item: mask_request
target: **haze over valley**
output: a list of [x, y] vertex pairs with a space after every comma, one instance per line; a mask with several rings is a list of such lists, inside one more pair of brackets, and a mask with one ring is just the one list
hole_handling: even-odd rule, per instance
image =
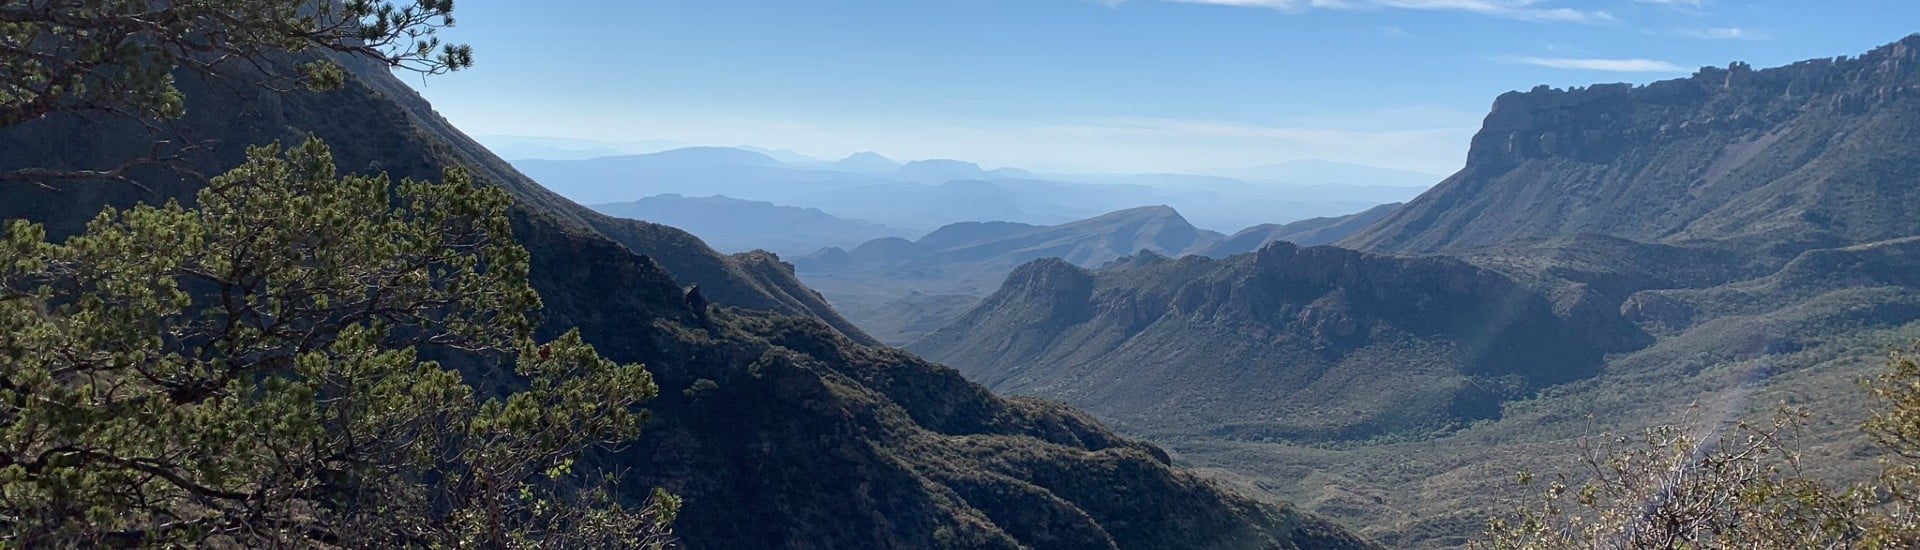
[[[530, 158], [513, 160], [515, 167], [582, 205], [603, 205], [648, 200], [667, 194], [696, 198], [720, 197], [819, 210], [845, 220], [882, 225], [916, 237], [953, 222], [998, 221], [1053, 225], [1138, 206], [1165, 205], [1175, 207], [1201, 227], [1229, 233], [1254, 225], [1350, 214], [1384, 203], [1404, 202], [1439, 180], [1442, 176], [1326, 161], [1309, 160], [1239, 170], [1255, 180], [1209, 175], [1155, 174], [1046, 174], [1015, 167], [984, 168], [973, 162], [945, 159], [897, 161], [867, 151], [831, 162], [787, 154], [781, 159], [750, 147], [685, 147], [653, 153], [564, 160]], [[721, 233], [737, 226], [722, 219], [706, 228], [690, 217], [690, 231], [714, 241], [739, 242], [734, 236]], [[822, 246], [839, 246], [842, 242], [821, 242]]]

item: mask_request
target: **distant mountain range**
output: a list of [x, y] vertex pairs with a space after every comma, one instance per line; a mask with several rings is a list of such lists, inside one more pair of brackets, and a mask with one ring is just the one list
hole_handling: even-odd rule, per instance
[[1461, 171], [1404, 205], [1300, 227], [1309, 231], [1338, 227], [1337, 248], [1258, 243], [1294, 229], [1257, 227], [1214, 245], [1220, 254], [1259, 248], [1223, 259], [1143, 254], [1095, 270], [1054, 259], [1026, 263], [980, 305], [908, 347], [1003, 392], [1059, 399], [1165, 443], [1196, 464], [1234, 471], [1307, 507], [1348, 519], [1391, 547], [1459, 547], [1483, 525], [1491, 501], [1524, 493], [1504, 481], [1517, 471], [1570, 471], [1594, 433], [1632, 433], [1653, 423], [1676, 422], [1703, 429], [1764, 417], [1782, 400], [1809, 406], [1810, 460], [1824, 475], [1859, 478], [1878, 470], [1862, 434], [1857, 378], [1920, 335], [1920, 70], [1920, 34], [1859, 56], [1817, 59], [1760, 71], [1739, 63], [1645, 86], [1615, 84], [1509, 93], [1497, 99]]
[[817, 209], [775, 205], [767, 202], [736, 199], [723, 196], [699, 197], [665, 194], [630, 202], [591, 205], [594, 210], [611, 216], [643, 220], [673, 226], [695, 234], [708, 245], [725, 252], [744, 252], [760, 249], [786, 255], [798, 255], [818, 250], [821, 246], [852, 246], [872, 239], [901, 235], [900, 231], [876, 224], [836, 217]]
[[1352, 168], [1324, 173], [1357, 177], [1380, 176], [1388, 181], [1313, 179], [1256, 184], [1230, 178], [1168, 174], [1131, 176], [1097, 175], [1044, 175], [1009, 167], [988, 169], [969, 162], [947, 159], [919, 160], [901, 163], [874, 153], [858, 153], [835, 162], [813, 159], [790, 152], [740, 147], [690, 147], [648, 154], [565, 160], [517, 160], [514, 166], [563, 195], [588, 205], [627, 202], [658, 195], [715, 196], [817, 209], [842, 218], [866, 221], [917, 233], [964, 221], [1001, 221], [1054, 225], [1140, 205], [1165, 204], [1178, 208], [1202, 227], [1230, 230], [1255, 225], [1346, 214], [1381, 204], [1408, 200], [1419, 192], [1403, 173]]
[[1313, 218], [1284, 224], [1263, 224], [1250, 227], [1227, 237], [1221, 241], [1194, 252], [1207, 257], [1220, 258], [1252, 252], [1269, 243], [1283, 241], [1305, 246], [1329, 244], [1342, 239], [1374, 224], [1400, 207], [1402, 203], [1391, 203], [1374, 207], [1364, 211], [1342, 216]]
[[834, 163], [832, 168], [841, 171], [860, 173], [884, 173], [896, 170], [902, 167], [900, 163], [877, 153], [869, 152], [860, 152], [851, 155]]
[[959, 180], [1034, 179], [1034, 174], [1017, 168], [1003, 168], [987, 170], [974, 163], [947, 159], [910, 161], [894, 170], [893, 175], [914, 183], [936, 184]]
[[945, 226], [913, 241], [901, 238], [876, 239], [849, 249], [833, 247], [793, 259], [799, 277], [824, 294], [851, 321], [885, 342], [904, 345], [948, 323], [998, 286], [1017, 266], [1040, 258], [1057, 258], [1081, 267], [1099, 267], [1144, 251], [1168, 256], [1232, 254], [1277, 240], [1308, 239], [1301, 244], [1321, 244], [1340, 237], [1391, 210], [1390, 205], [1343, 217], [1307, 220], [1293, 224], [1251, 228], [1231, 237], [1192, 226], [1176, 209], [1163, 205], [1128, 209], [1063, 224], [1047, 226], [1007, 222], [964, 222]]
[[1156, 206], [1130, 209], [1051, 227], [1008, 222], [966, 222], [945, 226], [914, 241], [896, 238], [872, 240], [850, 250], [830, 248], [794, 259], [797, 274], [809, 285], [821, 291], [842, 312], [886, 342], [904, 344], [948, 322], [991, 291], [1015, 266], [1040, 258], [1064, 258], [1083, 265], [1099, 265], [1144, 249], [1177, 255], [1224, 239], [1220, 233], [1195, 228], [1170, 207]]
[[[1204, 170], [1192, 177], [1211, 177], [1267, 184], [1300, 185], [1342, 184], [1425, 188], [1442, 179], [1441, 175], [1320, 159], [1302, 159], [1277, 164]], [[584, 160], [598, 157], [646, 154], [694, 146], [671, 140], [642, 140], [614, 141], [536, 136], [480, 135], [475, 138], [501, 157], [516, 162], [528, 160]], [[730, 148], [758, 153], [796, 168], [870, 173], [891, 171], [901, 167], [902, 163], [872, 151], [857, 152], [837, 161], [818, 158], [790, 150], [738, 145]], [[1035, 179], [1034, 173], [1018, 168], [983, 170], [976, 163], [947, 159], [931, 159], [931, 166], [945, 165], [950, 172], [941, 179], [978, 179], [991, 172], [1003, 172], [1004, 178]], [[1114, 179], [1115, 174], [1062, 173], [1043, 176], [1048, 179], [1072, 181], [1102, 181]]]

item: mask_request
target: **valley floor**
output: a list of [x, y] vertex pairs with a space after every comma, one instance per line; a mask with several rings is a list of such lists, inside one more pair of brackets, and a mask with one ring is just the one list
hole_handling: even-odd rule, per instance
[[[1539, 500], [1541, 485], [1520, 486], [1517, 474], [1528, 471], [1545, 480], [1564, 475], [1578, 480], [1580, 458], [1617, 434], [1634, 432], [1660, 422], [1692, 427], [1703, 433], [1734, 433], [1742, 422], [1765, 422], [1783, 405], [1818, 404], [1788, 447], [1799, 450], [1810, 475], [1837, 481], [1863, 480], [1877, 471], [1878, 450], [1860, 429], [1872, 404], [1860, 381], [1884, 368], [1888, 350], [1904, 349], [1920, 338], [1920, 321], [1897, 328], [1861, 333], [1791, 353], [1734, 358], [1693, 370], [1686, 366], [1714, 359], [1688, 349], [1675, 340], [1613, 360], [1607, 375], [1549, 390], [1540, 397], [1508, 405], [1501, 419], [1483, 422], [1457, 432], [1419, 441], [1380, 441], [1308, 446], [1173, 434], [1135, 433], [1169, 448], [1177, 460], [1232, 484], [1257, 490], [1331, 518], [1392, 548], [1457, 548], [1481, 532], [1487, 518]], [[1687, 360], [1673, 361], [1680, 354], [1694, 355]]]

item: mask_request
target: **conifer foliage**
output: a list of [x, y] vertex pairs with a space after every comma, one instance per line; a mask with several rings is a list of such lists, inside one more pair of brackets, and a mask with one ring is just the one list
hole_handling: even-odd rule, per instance
[[[54, 245], [36, 225], [14, 221], [0, 241], [0, 533], [21, 547], [233, 543], [249, 546], [661, 546], [678, 502], [660, 493], [647, 508], [624, 507], [610, 498], [605, 479], [571, 469], [579, 453], [636, 437], [641, 418], [634, 407], [658, 392], [644, 368], [604, 360], [574, 332], [540, 344], [530, 338], [539, 298], [527, 283], [528, 255], [509, 234], [506, 193], [477, 186], [457, 170], [438, 183], [336, 175], [326, 146], [314, 139], [294, 148], [256, 147], [245, 164], [211, 181], [191, 209], [175, 203], [104, 211], [83, 234]], [[456, 371], [421, 356], [429, 348], [512, 362], [514, 375], [471, 383]]]

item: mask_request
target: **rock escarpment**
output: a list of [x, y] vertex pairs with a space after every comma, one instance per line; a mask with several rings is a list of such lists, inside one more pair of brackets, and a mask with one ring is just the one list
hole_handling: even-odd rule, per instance
[[1379, 223], [1339, 243], [1352, 248], [1409, 253], [1456, 252], [1521, 240], [1596, 233], [1648, 242], [1722, 241], [1734, 246], [1776, 247], [1775, 258], [1789, 259], [1802, 250], [1894, 238], [1920, 233], [1920, 217], [1909, 215], [1919, 206], [1920, 148], [1920, 35], [1853, 57], [1817, 59], [1760, 71], [1738, 62], [1726, 68], [1706, 68], [1688, 78], [1639, 85], [1609, 84], [1563, 90], [1544, 87], [1501, 95], [1474, 139], [1465, 168]]

